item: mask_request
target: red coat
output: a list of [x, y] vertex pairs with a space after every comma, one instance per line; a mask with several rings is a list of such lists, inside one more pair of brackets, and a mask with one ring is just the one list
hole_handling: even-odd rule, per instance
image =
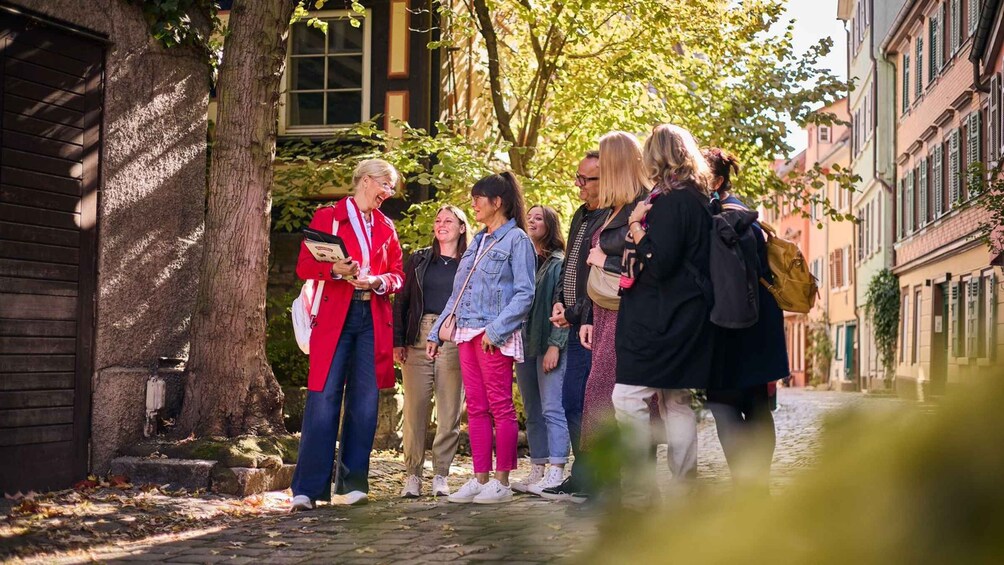
[[[378, 210], [373, 210], [372, 245], [370, 260], [370, 274], [382, 277], [386, 293], [374, 294], [370, 302], [374, 327], [375, 372], [378, 388], [391, 388], [396, 384], [393, 363], [393, 320], [390, 295], [399, 292], [403, 284], [402, 252], [393, 222]], [[316, 261], [302, 242], [296, 272], [301, 279], [325, 280], [322, 299], [310, 340], [308, 390], [319, 392], [323, 390], [347, 315], [354, 287], [346, 281], [332, 279], [330, 263]], [[362, 262], [361, 248], [349, 221], [346, 198], [333, 205], [319, 209], [314, 215], [309, 227], [329, 234], [335, 217], [339, 222], [337, 233], [343, 240], [350, 255], [357, 261]]]

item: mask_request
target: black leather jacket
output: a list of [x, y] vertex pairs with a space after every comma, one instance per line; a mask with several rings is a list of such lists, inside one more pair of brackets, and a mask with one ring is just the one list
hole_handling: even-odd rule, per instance
[[[629, 227], [628, 220], [636, 205], [648, 196], [647, 192], [637, 197], [633, 202], [624, 206], [603, 229], [600, 234], [599, 243], [601, 249], [607, 257], [604, 266], [604, 270], [613, 273], [621, 273], [622, 259]], [[582, 312], [581, 324], [592, 324], [592, 307]], [[603, 215], [601, 227], [609, 216], [609, 212]]]
[[[591, 311], [592, 305], [587, 293], [586, 287], [589, 266], [585, 263], [589, 253], [590, 242], [595, 230], [599, 228], [608, 216], [608, 210], [589, 210], [584, 203], [577, 209], [572, 218], [566, 248], [566, 258], [562, 265], [560, 288], [557, 300], [565, 306], [565, 319], [574, 326], [581, 324], [582, 314], [586, 311]], [[572, 242], [584, 222], [587, 226], [583, 234], [583, 240], [580, 244], [576, 265], [569, 265], [567, 251], [571, 249]], [[564, 286], [565, 277], [577, 274], [576, 285], [576, 304], [565, 303]]]
[[428, 247], [416, 251], [409, 257], [404, 266], [405, 279], [402, 291], [396, 296], [393, 305], [393, 347], [405, 347], [413, 345], [417, 339], [424, 311], [423, 286], [424, 277], [432, 256], [432, 249]]

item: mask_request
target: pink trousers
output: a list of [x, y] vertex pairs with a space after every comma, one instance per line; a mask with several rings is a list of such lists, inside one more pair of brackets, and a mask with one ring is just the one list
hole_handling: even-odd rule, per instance
[[512, 393], [514, 360], [498, 351], [490, 355], [482, 350], [480, 335], [477, 339], [458, 344], [459, 357], [468, 413], [469, 432], [474, 469], [474, 473], [486, 473], [492, 470], [492, 456], [494, 447], [496, 471], [511, 471], [517, 468], [517, 452], [518, 426]]

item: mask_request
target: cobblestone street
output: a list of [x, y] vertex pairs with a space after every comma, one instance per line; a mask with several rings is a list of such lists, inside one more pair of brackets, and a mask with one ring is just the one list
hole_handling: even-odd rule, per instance
[[[302, 562], [355, 563], [504, 561], [508, 563], [551, 561], [588, 552], [604, 519], [596, 509], [583, 505], [549, 502], [536, 497], [518, 495], [513, 503], [493, 506], [452, 504], [424, 498], [408, 502], [395, 497], [404, 466], [397, 460], [383, 456], [374, 462], [373, 496], [369, 505], [358, 507], [323, 506], [312, 512], [290, 514], [279, 512], [284, 499], [270, 498], [276, 509], [263, 515], [217, 523], [208, 521], [193, 529], [148, 537], [134, 541], [110, 539], [74, 551], [57, 554], [21, 554], [26, 562], [67, 563], [98, 561], [108, 562], [233, 563], [297, 563]], [[824, 415], [853, 405], [878, 406], [896, 401], [864, 397], [860, 394], [781, 389], [776, 417], [778, 440], [773, 469], [773, 487], [775, 492], [812, 464]], [[701, 481], [707, 489], [727, 489], [729, 474], [712, 419], [708, 415], [700, 424], [701, 449], [699, 467]], [[471, 476], [468, 459], [464, 459], [449, 479], [454, 489]], [[529, 462], [523, 458], [517, 477], [522, 476]], [[664, 454], [660, 454], [660, 472], [666, 472]]]

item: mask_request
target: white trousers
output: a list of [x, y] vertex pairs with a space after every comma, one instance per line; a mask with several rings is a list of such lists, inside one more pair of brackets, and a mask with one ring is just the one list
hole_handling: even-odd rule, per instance
[[661, 416], [665, 425], [668, 448], [668, 462], [675, 482], [696, 478], [698, 445], [696, 416], [691, 407], [691, 392], [686, 389], [666, 389], [620, 384], [616, 384], [612, 394], [612, 399], [616, 413], [616, 418], [630, 445], [632, 452], [639, 458], [634, 461], [645, 462], [645, 467], [649, 467], [647, 453], [652, 442], [649, 399], [656, 397]]

